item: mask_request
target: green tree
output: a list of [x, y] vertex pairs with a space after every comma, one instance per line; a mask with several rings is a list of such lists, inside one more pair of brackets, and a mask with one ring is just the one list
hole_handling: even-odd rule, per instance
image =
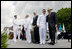
[[58, 20], [58, 24], [63, 24], [64, 23], [66, 31], [69, 30], [71, 31], [71, 8], [63, 8], [57, 11]]
[[9, 45], [5, 42], [7, 42], [7, 38], [8, 38], [7, 34], [4, 33], [6, 32], [2, 33], [1, 34], [1, 48], [5, 48]]

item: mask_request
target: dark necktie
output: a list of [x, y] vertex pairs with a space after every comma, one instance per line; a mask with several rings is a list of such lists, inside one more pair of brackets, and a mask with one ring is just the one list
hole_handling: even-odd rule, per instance
[[50, 13], [49, 16], [47, 17], [50, 17]]

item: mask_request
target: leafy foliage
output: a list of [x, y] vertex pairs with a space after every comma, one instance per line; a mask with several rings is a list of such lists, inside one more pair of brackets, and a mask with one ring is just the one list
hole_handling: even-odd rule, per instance
[[7, 34], [4, 33], [6, 32], [2, 33], [1, 34], [1, 48], [5, 48], [9, 45], [6, 43], [8, 38]]
[[66, 31], [69, 30], [71, 30], [71, 8], [63, 8], [59, 10], [58, 10], [57, 14], [58, 18], [58, 24], [62, 24], [61, 25], [64, 23]]

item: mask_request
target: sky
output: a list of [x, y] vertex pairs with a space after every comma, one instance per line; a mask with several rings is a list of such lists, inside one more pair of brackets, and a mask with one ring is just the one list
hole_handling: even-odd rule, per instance
[[[42, 15], [41, 14], [42, 9], [46, 9], [47, 10], [49, 8], [53, 8], [53, 10], [51, 10], [57, 12], [58, 10], [62, 8], [67, 8], [65, 7], [69, 8], [70, 7], [71, 9], [71, 1], [1, 1], [1, 30], [5, 27], [7, 26], [8, 27], [12, 26], [14, 24], [12, 22], [14, 18], [13, 16], [16, 14], [18, 17], [18, 21], [21, 25], [23, 23], [25, 15], [28, 14], [29, 14], [29, 15], [31, 19], [32, 20], [34, 16], [33, 17], [33, 12], [37, 12], [38, 15]], [[46, 12], [46, 14], [47, 14], [47, 13]]]

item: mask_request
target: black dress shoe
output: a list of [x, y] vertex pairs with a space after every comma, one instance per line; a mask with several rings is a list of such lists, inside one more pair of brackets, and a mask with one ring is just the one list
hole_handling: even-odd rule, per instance
[[55, 43], [50, 44], [53, 45], [55, 45]]
[[51, 42], [47, 44], [54, 45], [55, 43], [55, 42]]
[[52, 42], [51, 42], [47, 44], [52, 44]]
[[35, 44], [39, 44], [39, 42], [35, 42]]

